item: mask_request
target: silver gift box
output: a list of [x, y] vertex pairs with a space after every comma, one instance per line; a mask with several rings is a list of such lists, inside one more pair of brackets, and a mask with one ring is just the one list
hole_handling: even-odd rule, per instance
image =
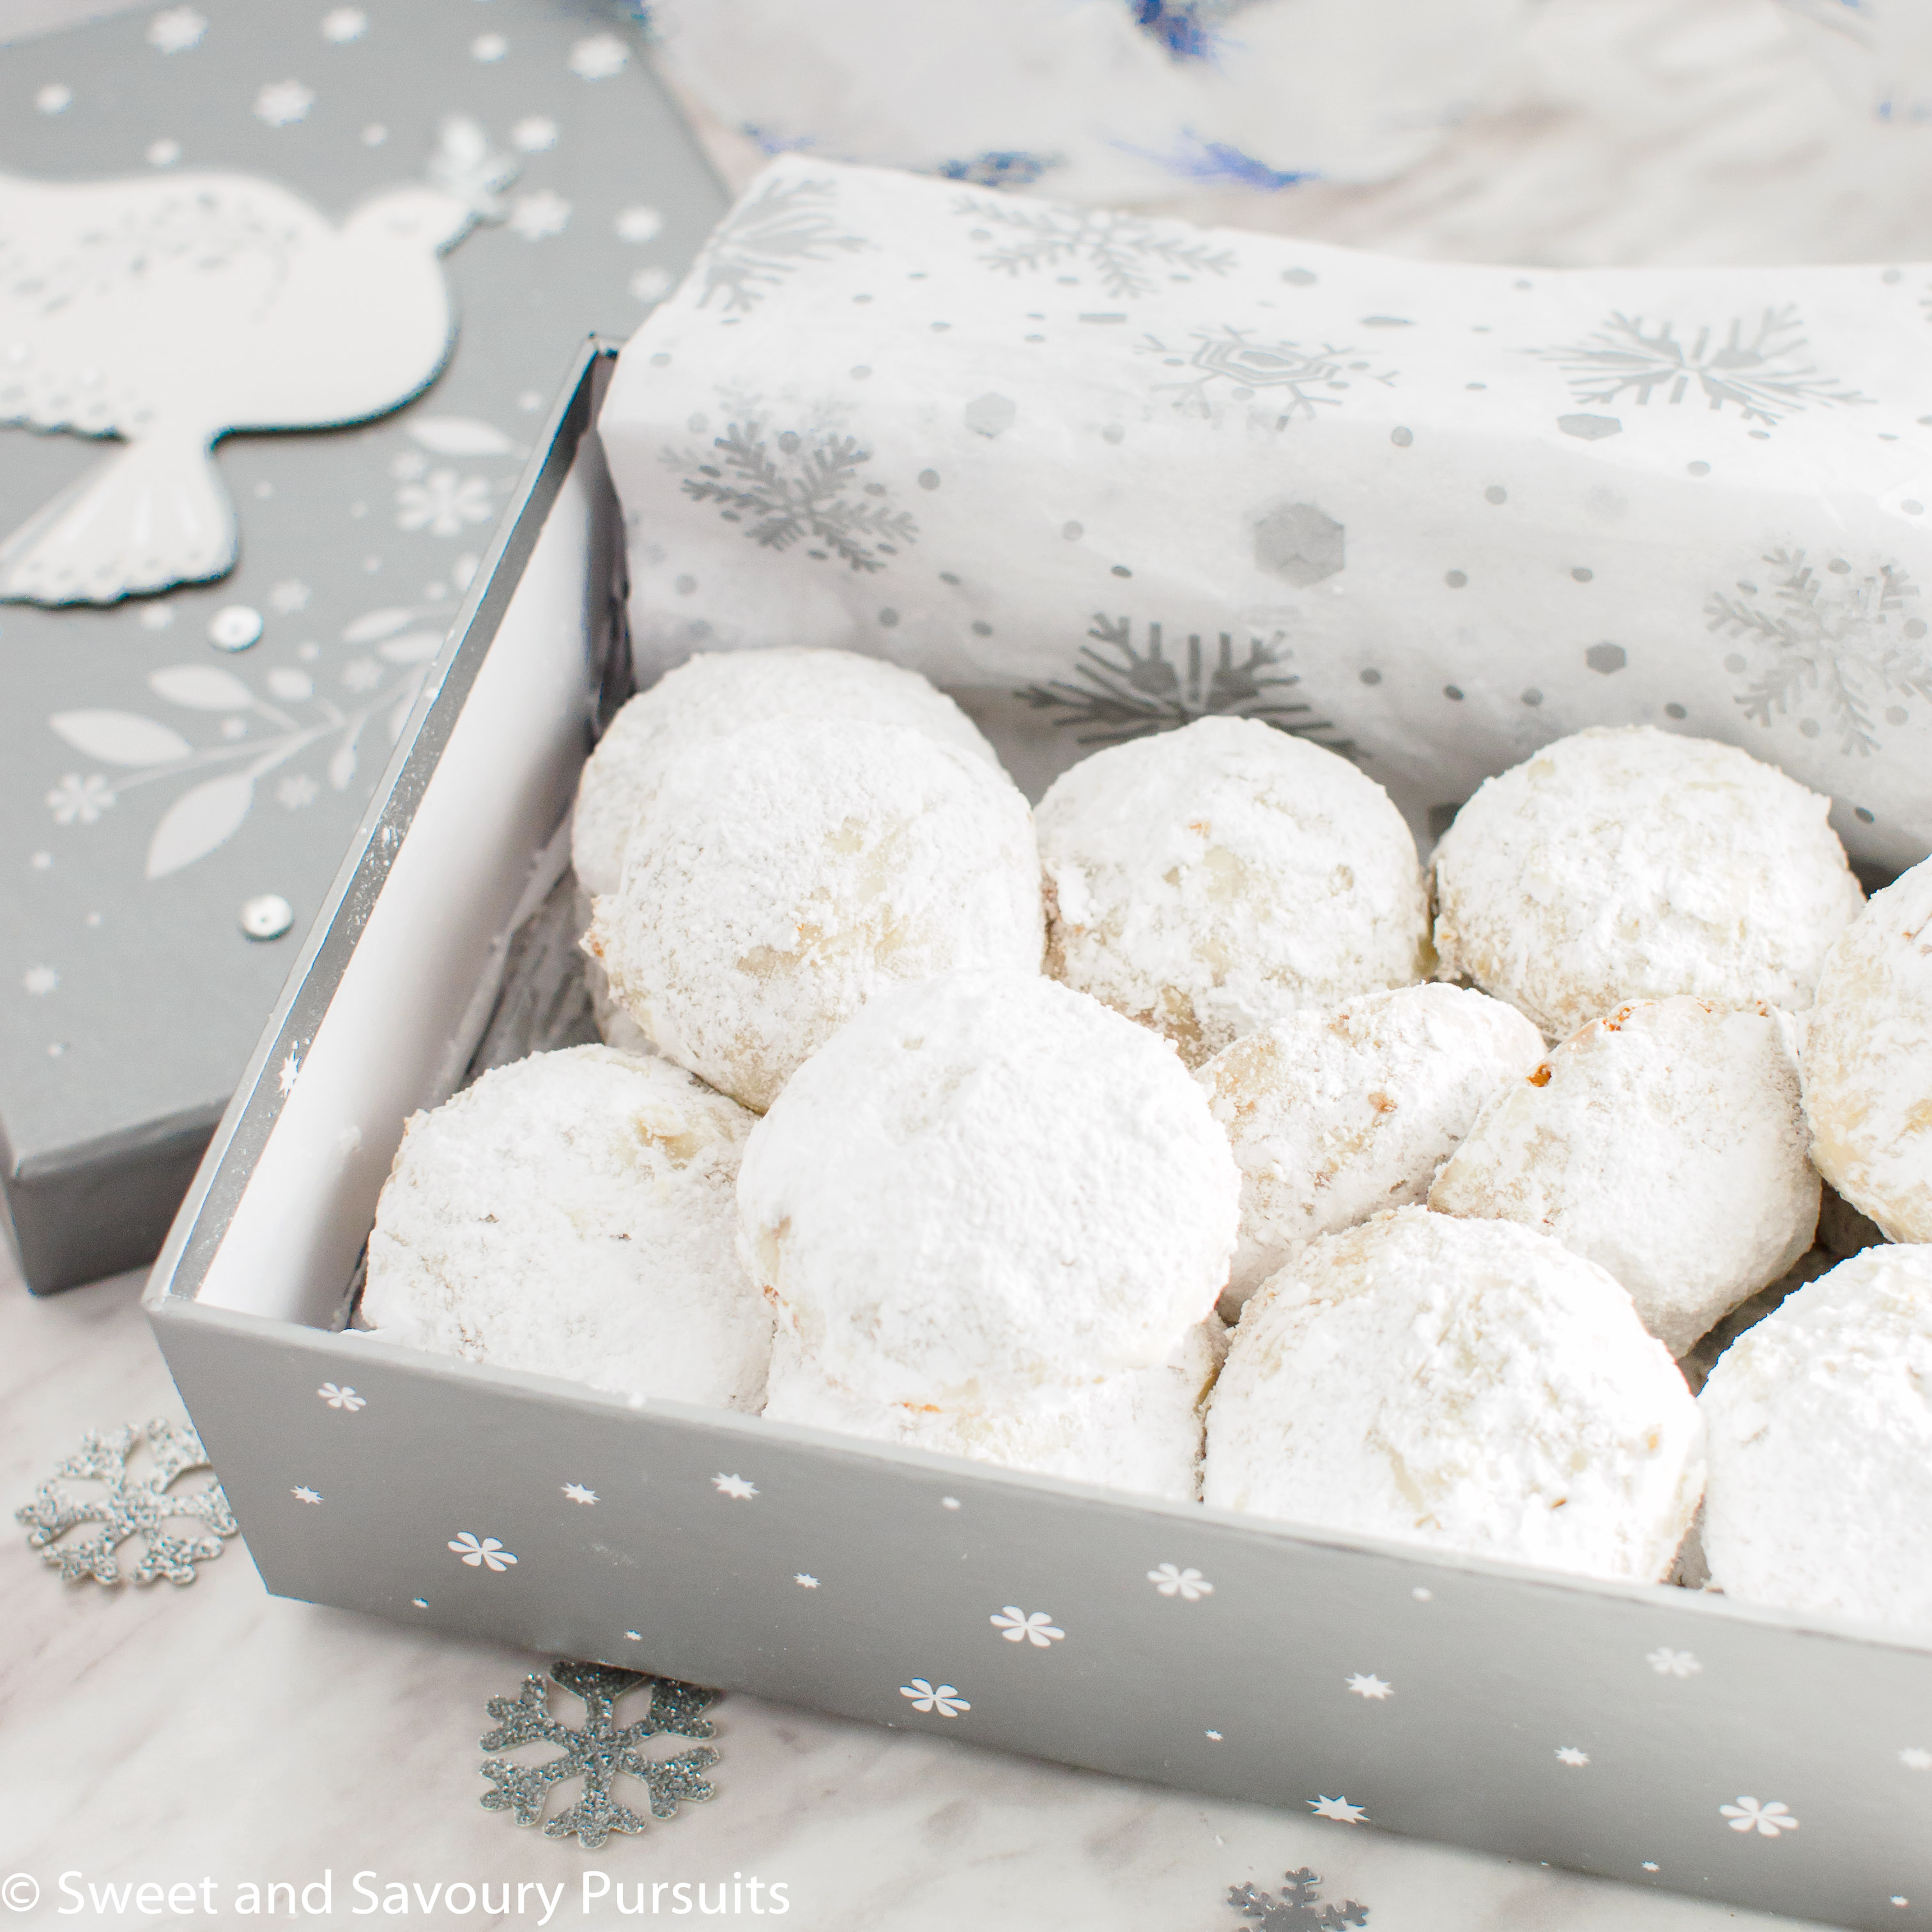
[[[1679, 1588], [1600, 1584], [1130, 1496], [664, 1400], [644, 1401], [393, 1346], [350, 1328], [363, 1247], [405, 1117], [445, 1097], [538, 1006], [566, 1007], [572, 991], [527, 970], [530, 934], [568, 895], [560, 861], [577, 777], [599, 724], [629, 691], [620, 516], [592, 429], [612, 352], [592, 341], [584, 352], [175, 1226], [146, 1298], [161, 1346], [272, 1592], [566, 1656], [603, 1660], [1060, 1761], [1748, 1905], [1862, 1927], [1932, 1927], [1932, 1651]], [[1046, 1612], [1054, 1634], [1012, 1641], [1008, 1609]]]

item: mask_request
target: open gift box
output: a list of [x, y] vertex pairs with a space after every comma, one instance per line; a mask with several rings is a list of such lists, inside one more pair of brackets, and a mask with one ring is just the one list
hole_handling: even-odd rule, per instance
[[[630, 688], [620, 514], [592, 427], [611, 352], [593, 342], [583, 356], [206, 1159], [154, 1274], [146, 1306], [266, 1582], [277, 1594], [670, 1676], [1070, 1763], [1858, 1927], [1932, 1924], [1932, 1650], [1678, 1588], [1598, 1583], [1106, 1491], [669, 1401], [634, 1399], [396, 1347], [350, 1328], [360, 1257], [405, 1117], [452, 1093], [531, 988], [521, 934], [560, 890], [561, 832], [596, 728]], [[1046, 1611], [1056, 1634], [1038, 1642], [1006, 1640], [1005, 1610]]]

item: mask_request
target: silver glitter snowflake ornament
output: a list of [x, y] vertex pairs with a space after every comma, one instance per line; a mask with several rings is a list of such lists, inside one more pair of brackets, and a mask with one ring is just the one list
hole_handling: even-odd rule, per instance
[[[29, 1528], [28, 1544], [68, 1581], [89, 1576], [106, 1586], [125, 1581], [118, 1551], [122, 1543], [138, 1537], [143, 1547], [131, 1580], [144, 1586], [164, 1576], [178, 1586], [195, 1580], [195, 1563], [219, 1556], [223, 1538], [236, 1534], [238, 1527], [218, 1482], [170, 1494], [170, 1485], [188, 1471], [209, 1467], [209, 1460], [193, 1428], [156, 1419], [142, 1428], [130, 1424], [110, 1433], [88, 1432], [78, 1453], [64, 1460], [29, 1503], [16, 1510], [16, 1520]], [[149, 1456], [145, 1474], [130, 1474], [128, 1460], [144, 1433]], [[76, 1496], [62, 1488], [60, 1478], [97, 1482], [104, 1486], [99, 1494]], [[163, 1526], [186, 1519], [206, 1526], [202, 1533], [174, 1534]], [[69, 1532], [88, 1523], [100, 1526], [94, 1534], [60, 1540]]]
[[[632, 1778], [647, 1787], [651, 1816], [663, 1820], [675, 1816], [679, 1802], [700, 1803], [714, 1795], [714, 1786], [698, 1774], [718, 1761], [718, 1753], [704, 1745], [663, 1760], [647, 1759], [637, 1748], [647, 1737], [662, 1733], [704, 1739], [714, 1736], [714, 1726], [701, 1714], [717, 1694], [699, 1687], [597, 1664], [560, 1660], [552, 1664], [550, 1677], [584, 1702], [586, 1721], [575, 1730], [550, 1715], [547, 1680], [534, 1672], [526, 1678], [520, 1696], [492, 1698], [486, 1707], [499, 1726], [480, 1739], [480, 1748], [493, 1752], [539, 1741], [562, 1745], [564, 1755], [534, 1764], [516, 1764], [493, 1757], [479, 1768], [498, 1786], [479, 1799], [484, 1809], [512, 1810], [519, 1826], [538, 1823], [551, 1786], [575, 1778], [584, 1780], [584, 1793], [564, 1811], [543, 1822], [544, 1834], [556, 1838], [576, 1834], [584, 1850], [601, 1849], [611, 1833], [636, 1834], [645, 1829], [643, 1817], [611, 1798], [611, 1786], [620, 1774]], [[618, 1698], [647, 1687], [651, 1700], [646, 1716], [620, 1727], [614, 1715]]]

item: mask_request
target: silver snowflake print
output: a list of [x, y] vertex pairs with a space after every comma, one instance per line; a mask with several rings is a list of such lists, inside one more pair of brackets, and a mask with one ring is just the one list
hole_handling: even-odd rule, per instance
[[1353, 1900], [1324, 1904], [1320, 1898], [1321, 1878], [1310, 1868], [1286, 1873], [1280, 1892], [1258, 1892], [1251, 1883], [1230, 1888], [1226, 1903], [1263, 1932], [1299, 1932], [1299, 1928], [1365, 1928], [1369, 1923], [1369, 1909]]
[[1733, 594], [1713, 592], [1703, 607], [1708, 629], [1756, 647], [1726, 656], [1725, 669], [1747, 682], [1737, 701], [1748, 718], [1769, 728], [1777, 716], [1796, 716], [1802, 735], [1819, 738], [1828, 728], [1838, 735], [1840, 754], [1868, 754], [1879, 748], [1878, 724], [1905, 725], [1913, 700], [1932, 701], [1932, 657], [1927, 620], [1918, 613], [1921, 593], [1902, 569], [1889, 562], [1856, 566], [1842, 556], [1828, 557], [1820, 571], [1808, 562], [1806, 552], [1778, 548], [1764, 557], [1772, 572], [1768, 587], [1740, 580]]
[[1171, 345], [1150, 334], [1136, 346], [1139, 353], [1158, 356], [1165, 367], [1184, 372], [1177, 379], [1155, 384], [1156, 393], [1166, 395], [1184, 416], [1213, 417], [1220, 397], [1236, 402], [1256, 401], [1275, 410], [1278, 428], [1297, 418], [1312, 419], [1322, 406], [1339, 407], [1348, 391], [1360, 382], [1393, 385], [1396, 371], [1377, 371], [1351, 348], [1324, 343], [1318, 348], [1306, 348], [1291, 340], [1254, 340], [1252, 331], [1225, 326], [1216, 331], [1194, 331], [1188, 346]]
[[968, 240], [987, 246], [980, 258], [983, 265], [1013, 276], [1061, 269], [1088, 271], [1096, 275], [1106, 294], [1118, 299], [1144, 296], [1154, 292], [1163, 280], [1188, 281], [1201, 274], [1226, 275], [1234, 268], [1238, 260], [1233, 250], [1217, 246], [1200, 231], [1178, 223], [1154, 220], [1120, 211], [1017, 199], [1008, 202], [966, 196], [955, 206], [957, 215], [976, 221]]
[[[170, 1494], [170, 1486], [186, 1472], [209, 1467], [209, 1460], [193, 1428], [156, 1419], [142, 1428], [130, 1424], [110, 1433], [90, 1432], [83, 1436], [80, 1450], [57, 1464], [54, 1478], [43, 1484], [32, 1502], [16, 1510], [16, 1520], [29, 1528], [28, 1543], [68, 1581], [88, 1576], [105, 1586], [124, 1580], [118, 1550], [123, 1542], [139, 1538], [142, 1552], [131, 1580], [144, 1585], [164, 1576], [178, 1586], [194, 1582], [196, 1562], [218, 1557], [224, 1538], [237, 1534], [238, 1526], [218, 1482]], [[144, 1436], [148, 1465], [142, 1474], [130, 1474], [128, 1460]], [[99, 1484], [100, 1492], [76, 1496], [62, 1488], [61, 1478]], [[201, 1532], [176, 1534], [163, 1526], [183, 1520], [205, 1526]], [[67, 1532], [89, 1524], [100, 1526], [93, 1534], [68, 1538]]]
[[862, 237], [848, 232], [834, 212], [837, 184], [827, 179], [770, 182], [738, 205], [712, 233], [698, 260], [697, 272], [703, 280], [698, 307], [708, 307], [716, 296], [726, 313], [748, 311], [801, 266], [864, 250], [872, 245]]
[[892, 506], [886, 486], [862, 476], [872, 453], [850, 435], [832, 430], [770, 432], [765, 423], [746, 417], [715, 440], [710, 455], [666, 450], [663, 458], [669, 467], [684, 471], [682, 490], [692, 501], [716, 503], [724, 520], [742, 525], [744, 535], [763, 548], [781, 551], [802, 543], [807, 556], [820, 561], [837, 558], [856, 572], [875, 573], [918, 538], [918, 525], [911, 514]]
[[1333, 722], [1316, 716], [1312, 706], [1290, 695], [1300, 678], [1283, 668], [1280, 632], [1266, 640], [1251, 635], [1238, 656], [1232, 632], [1221, 632], [1211, 657], [1199, 634], [1190, 634], [1180, 661], [1170, 658], [1162, 623], [1146, 624], [1143, 647], [1136, 650], [1132, 619], [1096, 612], [1070, 679], [1030, 685], [1016, 694], [1035, 710], [1054, 712], [1057, 726], [1075, 731], [1081, 745], [1106, 746], [1181, 727], [1208, 715], [1252, 718], [1346, 752], [1352, 747], [1334, 739]]
[[[562, 1755], [530, 1765], [490, 1758], [479, 1768], [497, 1787], [480, 1797], [484, 1808], [512, 1811], [519, 1826], [542, 1822], [544, 1835], [559, 1838], [575, 1834], [585, 1850], [599, 1850], [612, 1833], [637, 1834], [646, 1828], [644, 1817], [612, 1798], [612, 1786], [621, 1774], [646, 1786], [650, 1815], [661, 1820], [674, 1817], [680, 1802], [698, 1803], [714, 1796], [714, 1786], [699, 1774], [718, 1761], [718, 1752], [704, 1745], [663, 1759], [646, 1758], [638, 1748], [645, 1739], [659, 1734], [709, 1739], [715, 1727], [702, 1714], [717, 1694], [707, 1689], [598, 1664], [560, 1660], [552, 1664], [550, 1678], [584, 1702], [583, 1727], [574, 1730], [550, 1714], [547, 1679], [535, 1672], [526, 1677], [519, 1696], [491, 1698], [486, 1708], [498, 1726], [480, 1739], [480, 1748], [494, 1753], [540, 1742], [562, 1746]], [[584, 1793], [566, 1809], [546, 1820], [542, 1815], [552, 1787], [577, 1778], [583, 1780]], [[619, 1698], [642, 1690], [650, 1695], [648, 1712], [628, 1725], [619, 1726], [614, 1712]]]
[[1735, 317], [1722, 330], [1707, 322], [1682, 338], [1669, 320], [1646, 328], [1645, 317], [1617, 312], [1580, 343], [1529, 352], [1563, 365], [1578, 401], [1612, 406], [1627, 398], [1647, 406], [1656, 391], [1674, 406], [1695, 392], [1714, 412], [1736, 406], [1743, 421], [1773, 427], [1786, 415], [1810, 406], [1864, 404], [1873, 400], [1821, 372], [1805, 353], [1810, 346], [1796, 307], [1765, 310], [1754, 326]]

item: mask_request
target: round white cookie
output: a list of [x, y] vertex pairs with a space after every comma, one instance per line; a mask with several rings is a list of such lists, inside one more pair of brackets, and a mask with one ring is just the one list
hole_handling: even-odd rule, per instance
[[875, 999], [802, 1068], [749, 1139], [738, 1186], [740, 1255], [824, 1375], [862, 1401], [973, 1409], [1005, 1407], [1166, 1361], [1180, 1336], [1213, 1310], [1234, 1246], [1239, 1178], [1203, 1092], [1166, 1043], [1088, 998], [1040, 976], [964, 972]]
[[604, 968], [612, 993], [658, 1051], [755, 1111], [767, 1108], [800, 1064], [871, 998], [889, 987], [973, 966], [1037, 974], [1044, 940], [1041, 880], [1030, 818], [1024, 799], [1002, 772], [903, 727], [809, 719], [766, 723], [688, 747], [664, 764], [652, 808], [632, 834], [620, 890], [597, 898], [585, 947]]
[[1664, 1577], [1696, 1510], [1703, 1475], [1701, 1426], [1694, 1400], [1666, 1350], [1642, 1328], [1627, 1294], [1606, 1272], [1546, 1238], [1508, 1222], [1462, 1221], [1406, 1207], [1310, 1244], [1246, 1304], [1210, 1404], [1204, 1494], [1207, 1503], [1328, 1528], [1397, 1538], [1582, 1574], [1648, 1582]]
[[1729, 1594], [1800, 1613], [1832, 1613], [1871, 1622], [1932, 1632], [1932, 1246], [1915, 1245], [1869, 1249], [1800, 1289], [1731, 1345], [1712, 1370], [1700, 1400], [1708, 1435], [1709, 1474], [1702, 1534], [1713, 1580]]
[[1808, 1024], [1802, 1056], [1804, 1102], [1812, 1137], [1811, 1156], [1834, 1188], [1895, 1242], [1932, 1243], [1932, 860], [1925, 860], [1874, 896], [1862, 914], [1839, 938], [1827, 956]]
[[1222, 1050], [1199, 1072], [1243, 1174], [1240, 1238], [1222, 1311], [1230, 1320], [1250, 1294], [1285, 1262], [1294, 1244], [1354, 1224], [1384, 1208], [1421, 1202], [1435, 1174], [1499, 1088], [1534, 1069], [1545, 1050], [1540, 1033], [1515, 1009], [1478, 992], [1434, 983], [1363, 994], [1329, 1008], [1299, 1010]]
[[362, 1302], [362, 1318], [383, 1340], [640, 1395], [757, 1412], [764, 1398], [772, 1335], [772, 1314], [739, 1264], [732, 1240], [734, 1182], [753, 1116], [668, 1064], [593, 1045], [542, 1054], [491, 1070], [438, 1108], [410, 1120], [378, 1204]]
[[824, 1379], [782, 1324], [776, 1336], [765, 1415], [770, 1420], [798, 1423], [883, 1442], [1180, 1502], [1198, 1502], [1204, 1401], [1226, 1349], [1226, 1330], [1213, 1316], [1186, 1332], [1166, 1364], [1128, 1372], [1055, 1396], [1051, 1401], [1000, 1409], [964, 1412], [860, 1401]]
[[1628, 1290], [1647, 1329], [1679, 1356], [1732, 1308], [1785, 1274], [1812, 1244], [1820, 1212], [1820, 1184], [1808, 1154], [1790, 1017], [1774, 1009], [1723, 1010], [1681, 996], [1626, 1006], [1584, 1028], [1491, 1100], [1429, 1190], [1429, 1206], [1446, 1214], [1506, 1219], [1536, 1229], [1604, 1268]]
[[1435, 944], [1443, 979], [1466, 979], [1519, 1007], [1554, 1039], [1630, 1000], [1690, 994], [1726, 1006], [1764, 1002], [1795, 1011], [1808, 1005], [1827, 947], [1859, 910], [1862, 896], [1827, 818], [1831, 802], [1736, 748], [1642, 727], [1591, 729], [1553, 742], [1525, 763], [1485, 782], [1459, 813], [1434, 854]]
[[999, 769], [992, 748], [956, 704], [917, 674], [881, 659], [832, 650], [776, 647], [695, 656], [629, 700], [614, 718], [583, 771], [572, 825], [572, 861], [579, 881], [590, 894], [613, 893], [620, 884], [623, 853], [632, 828], [652, 796], [666, 760], [692, 744], [729, 735], [750, 724], [790, 719], [841, 719], [904, 726]]
[[1049, 891], [1049, 972], [1172, 1040], [1191, 1066], [1286, 1012], [1416, 980], [1427, 973], [1428, 914], [1412, 836], [1385, 792], [1342, 757], [1252, 719], [1214, 718], [1099, 752], [1060, 775], [1042, 800], [1036, 818]]

